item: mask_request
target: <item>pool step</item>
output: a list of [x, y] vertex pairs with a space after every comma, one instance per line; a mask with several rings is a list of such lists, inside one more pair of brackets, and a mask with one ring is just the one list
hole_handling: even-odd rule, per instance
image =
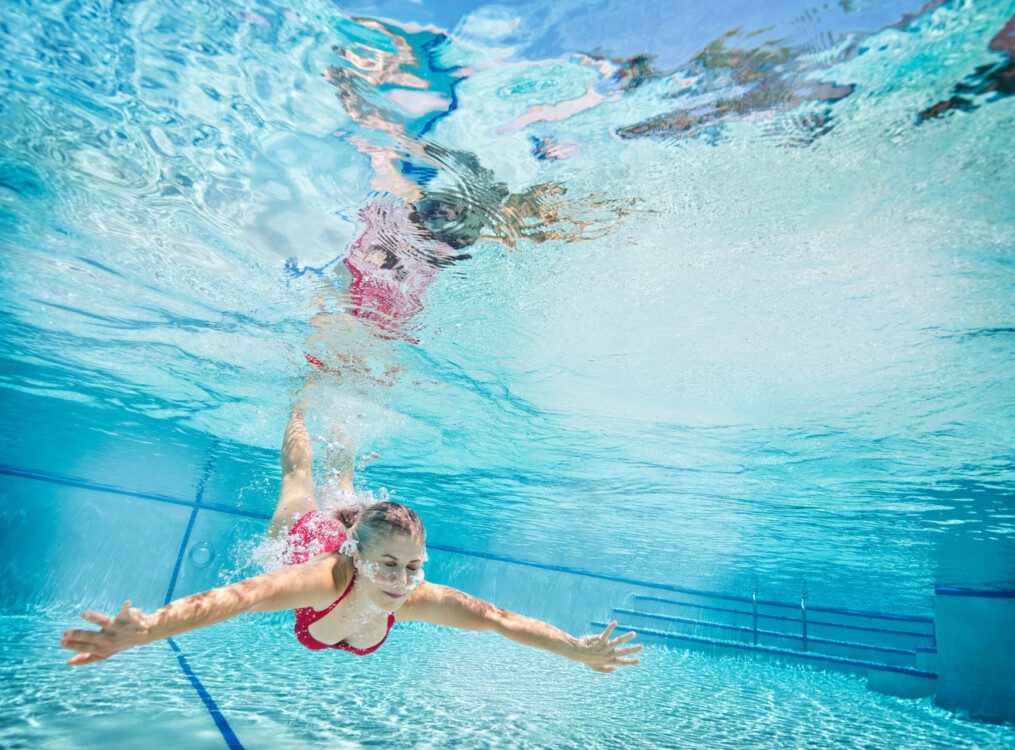
[[[617, 631], [634, 631], [645, 641], [720, 654], [737, 654], [772, 658], [784, 663], [800, 664], [823, 669], [831, 669], [867, 677], [869, 689], [906, 698], [926, 697], [933, 694], [936, 688], [937, 676], [935, 672], [910, 666], [891, 664], [879, 661], [839, 656], [831, 654], [808, 652], [751, 642], [677, 632], [655, 628], [615, 618], [618, 622]], [[595, 621], [591, 625], [596, 628], [605, 628], [607, 622]]]
[[933, 672], [937, 672], [937, 652], [936, 648], [918, 648], [916, 662], [917, 668], [923, 670]]
[[[914, 617], [812, 607], [808, 610], [807, 631], [809, 637], [915, 651], [934, 646], [933, 624], [930, 618]], [[731, 601], [707, 600], [691, 596], [667, 597], [644, 595], [632, 595], [628, 600], [629, 608], [640, 612], [700, 620], [750, 628], [754, 627], [753, 603], [751, 599], [730, 597]], [[757, 627], [766, 631], [802, 636], [802, 613], [799, 606], [760, 601], [757, 608]]]
[[751, 625], [737, 624], [621, 608], [613, 608], [613, 617], [619, 621], [669, 633], [754, 644], [761, 646], [874, 662], [890, 665], [914, 668], [918, 667], [916, 650], [813, 635], [809, 624], [806, 641], [801, 632], [791, 633], [767, 629], [768, 621], [759, 620], [759, 626], [756, 632]]

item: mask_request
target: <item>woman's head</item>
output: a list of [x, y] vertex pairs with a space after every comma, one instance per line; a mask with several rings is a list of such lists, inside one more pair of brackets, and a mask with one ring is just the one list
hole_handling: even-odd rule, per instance
[[425, 547], [425, 529], [421, 519], [411, 508], [392, 501], [384, 501], [357, 508], [341, 508], [336, 511], [336, 517], [348, 530], [350, 538], [355, 539], [360, 552], [376, 545], [377, 541], [387, 537], [401, 535], [417, 540]]
[[385, 501], [357, 509], [341, 509], [336, 512], [337, 519], [346, 526], [349, 540], [356, 542], [351, 556], [359, 573], [358, 579], [364, 583], [372, 600], [383, 609], [394, 610], [404, 602], [409, 593], [423, 578], [422, 565], [426, 558], [425, 547], [425, 529], [421, 519], [412, 509], [395, 502]]

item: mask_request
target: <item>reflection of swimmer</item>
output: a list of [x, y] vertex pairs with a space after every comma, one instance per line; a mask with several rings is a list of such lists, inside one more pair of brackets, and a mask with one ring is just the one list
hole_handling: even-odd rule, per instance
[[[662, 73], [652, 67], [653, 56], [647, 55], [638, 55], [628, 58], [613, 58], [600, 54], [577, 54], [574, 59], [580, 66], [593, 68], [597, 77], [586, 86], [586, 90], [581, 96], [553, 104], [538, 104], [530, 106], [526, 112], [508, 123], [496, 129], [497, 135], [506, 135], [523, 129], [540, 122], [560, 122], [604, 103], [614, 101], [649, 81], [661, 77]], [[537, 158], [543, 158], [537, 153]]]
[[395, 332], [399, 323], [410, 321], [423, 308], [422, 295], [436, 278], [441, 267], [469, 257], [463, 254], [456, 254], [454, 248], [427, 231], [410, 206], [390, 201], [378, 201], [362, 209], [359, 214], [366, 227], [353, 244], [343, 262], [350, 275], [349, 290], [352, 314], [375, 323], [381, 329], [390, 333]]
[[971, 97], [992, 94], [997, 98], [1015, 95], [1015, 15], [1013, 15], [1001, 30], [991, 40], [988, 46], [990, 50], [1002, 53], [1006, 59], [1002, 62], [980, 66], [971, 74], [953, 88], [953, 94], [949, 99], [938, 102], [917, 115], [917, 124], [939, 117], [952, 110], [973, 111], [979, 106]]
[[[385, 642], [395, 621], [429, 622], [461, 630], [492, 631], [529, 647], [544, 649], [606, 673], [641, 660], [629, 657], [643, 648], [639, 645], [623, 646], [636, 635], [632, 632], [611, 639], [615, 621], [601, 633], [575, 638], [545, 622], [502, 609], [451, 587], [423, 581], [423, 564], [426, 560], [425, 529], [418, 515], [406, 506], [388, 501], [353, 509], [346, 507], [330, 513], [318, 509], [311, 473], [311, 445], [300, 408], [295, 409], [288, 424], [282, 448], [282, 490], [267, 533], [286, 542], [281, 568], [243, 581], [181, 598], [148, 615], [126, 602], [115, 617], [88, 610], [81, 616], [100, 630], [66, 630], [60, 645], [77, 653], [68, 660], [68, 666], [95, 663], [124, 650], [228, 620], [246, 612], [296, 611], [295, 638], [310, 650], [340, 649], [360, 656], [374, 652]], [[343, 466], [343, 485], [351, 490], [353, 465], [351, 459]]]
[[480, 241], [495, 242], [512, 249], [520, 240], [576, 242], [605, 236], [630, 209], [621, 201], [591, 195], [581, 202], [567, 201], [563, 187], [542, 183], [522, 193], [511, 193], [505, 188], [482, 197], [457, 191], [436, 191], [410, 204], [390, 199], [376, 201], [359, 211], [364, 228], [341, 263], [348, 275], [346, 307], [353, 316], [375, 324], [381, 336], [419, 343], [408, 334], [423, 307], [423, 295], [444, 268], [472, 257], [465, 250]]
[[[727, 42], [738, 33], [733, 31], [711, 43], [693, 57], [683, 72], [695, 84], [690, 90], [699, 89], [698, 96], [718, 90], [729, 93], [703, 101], [690, 108], [680, 108], [619, 129], [617, 133], [621, 138], [656, 137], [694, 137], [711, 130], [731, 119], [770, 114], [794, 109], [806, 103], [834, 103], [853, 93], [853, 87], [811, 80], [802, 74], [792, 48], [768, 41], [754, 48], [727, 47]], [[826, 112], [818, 117], [820, 132], [828, 132], [830, 115]], [[810, 117], [797, 120], [797, 127], [808, 128], [811, 124]]]
[[[597, 76], [580, 96], [553, 104], [531, 105], [526, 112], [495, 130], [499, 134], [509, 134], [542, 122], [559, 122], [603, 104], [615, 101], [650, 82], [668, 78], [671, 84], [680, 83], [680, 91], [667, 97], [690, 95], [698, 99], [711, 97], [690, 108], [676, 109], [618, 129], [616, 134], [625, 139], [645, 137], [695, 137], [714, 130], [729, 119], [772, 114], [793, 109], [807, 103], [831, 104], [851, 94], [853, 87], [810, 80], [803, 75], [790, 47], [767, 42], [750, 49], [727, 48], [727, 42], [739, 32], [732, 31], [710, 44], [692, 58], [678, 73], [655, 70], [651, 55], [615, 58], [600, 54], [585, 54], [575, 58], [580, 65], [592, 68]], [[537, 159], [547, 161], [570, 157], [577, 149], [578, 143], [559, 148], [552, 138], [533, 137], [533, 154]], [[806, 132], [808, 141], [830, 129], [830, 111], [796, 119], [795, 127]], [[729, 92], [718, 97], [714, 92]]]
[[[369, 159], [374, 172], [372, 185], [386, 195], [357, 212], [363, 228], [340, 263], [329, 264], [334, 289], [322, 289], [313, 323], [320, 330], [347, 331], [350, 317], [371, 323], [372, 333], [384, 339], [419, 343], [412, 335], [416, 317], [423, 309], [423, 295], [444, 268], [470, 258], [469, 248], [481, 242], [495, 242], [511, 249], [524, 239], [535, 244], [553, 240], [571, 242], [601, 237], [631, 210], [628, 202], [596, 196], [570, 199], [561, 185], [541, 184], [514, 193], [471, 153], [442, 146], [423, 137], [457, 107], [456, 87], [472, 69], [440, 66], [438, 57], [451, 38], [439, 30], [403, 27], [389, 21], [359, 18], [348, 21], [356, 27], [350, 36], [364, 41], [336, 49], [338, 64], [328, 67], [323, 77], [337, 89], [338, 98], [358, 130], [344, 137]], [[317, 349], [307, 352], [324, 365], [317, 370], [335, 373], [366, 368], [361, 364], [331, 362], [341, 354]], [[545, 145], [544, 158], [566, 158], [576, 144]], [[293, 258], [285, 266], [293, 276], [310, 271], [324, 277], [324, 269], [301, 269]], [[348, 348], [341, 344], [326, 347], [341, 353]], [[327, 313], [324, 297], [332, 297], [331, 311]]]
[[532, 147], [531, 152], [534, 157], [541, 161], [554, 161], [568, 159], [577, 154], [582, 145], [574, 141], [559, 141], [548, 136], [539, 137], [533, 136], [530, 140]]

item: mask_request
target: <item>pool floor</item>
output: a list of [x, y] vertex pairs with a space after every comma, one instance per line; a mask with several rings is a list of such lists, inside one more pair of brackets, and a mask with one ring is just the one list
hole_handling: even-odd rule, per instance
[[[643, 653], [643, 664], [612, 675], [601, 675], [547, 653], [529, 650], [487, 633], [460, 633], [420, 624], [397, 626], [386, 646], [370, 657], [358, 658], [342, 653], [312, 653], [299, 646], [278, 616], [251, 616], [176, 638], [184, 658], [233, 734], [232, 747], [259, 748], [321, 747], [328, 748], [744, 748], [1009, 748], [1015, 746], [1015, 727], [986, 725], [961, 719], [925, 701], [903, 700], [871, 693], [859, 678], [759, 662], [718, 658], [652, 646]], [[0, 703], [9, 707], [0, 723], [0, 746], [10, 748], [125, 747], [221, 748], [230, 746], [166, 641], [124, 653], [102, 664], [72, 670], [62, 666], [67, 653], [58, 647], [59, 636], [75, 617], [55, 620], [50, 614], [0, 616]]]

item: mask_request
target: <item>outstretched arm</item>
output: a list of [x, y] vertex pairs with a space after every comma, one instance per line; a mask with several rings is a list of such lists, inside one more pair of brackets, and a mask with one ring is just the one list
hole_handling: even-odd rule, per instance
[[398, 614], [398, 620], [424, 621], [464, 630], [492, 631], [524, 645], [543, 649], [582, 663], [600, 672], [612, 672], [623, 666], [640, 663], [640, 659], [623, 657], [640, 651], [644, 648], [640, 645], [619, 648], [636, 636], [633, 631], [612, 639], [609, 638], [617, 622], [612, 622], [602, 633], [576, 638], [545, 622], [499, 608], [490, 603], [453, 588], [424, 582], [410, 597]]
[[146, 615], [126, 601], [115, 618], [93, 611], [85, 611], [81, 616], [101, 630], [67, 630], [61, 640], [62, 647], [79, 652], [65, 663], [70, 666], [94, 663], [127, 649], [221, 622], [248, 611], [273, 611], [304, 606], [334, 585], [328, 559], [301, 565], [287, 567], [222, 587], [194, 594], [174, 601], [151, 614]]

